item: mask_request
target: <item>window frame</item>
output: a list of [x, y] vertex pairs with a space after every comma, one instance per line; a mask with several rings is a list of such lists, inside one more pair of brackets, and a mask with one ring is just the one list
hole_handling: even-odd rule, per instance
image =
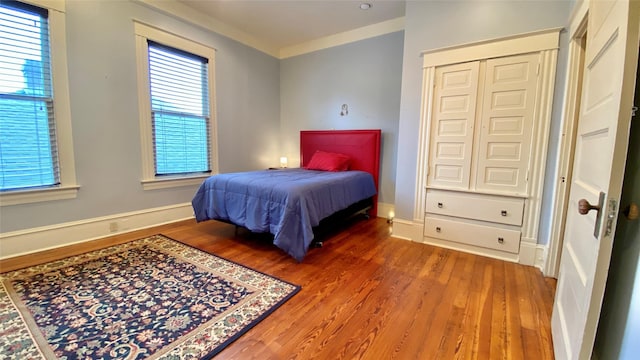
[[50, 63], [51, 67], [54, 111], [54, 121], [56, 128], [60, 184], [55, 186], [35, 188], [8, 190], [0, 192], [0, 206], [4, 206], [67, 199], [76, 198], [80, 187], [77, 183], [76, 176], [73, 145], [69, 90], [69, 81], [67, 60], [65, 0], [18, 0], [24, 3], [32, 5], [48, 10], [49, 14], [48, 20], [49, 24]]
[[[134, 28], [136, 47], [137, 77], [142, 158], [142, 177], [141, 182], [144, 190], [149, 190], [202, 184], [202, 180], [218, 172], [217, 142], [217, 125], [215, 107], [215, 49], [180, 36], [134, 20]], [[154, 149], [152, 123], [149, 73], [148, 40], [208, 59], [208, 65], [209, 115], [209, 157], [211, 173], [166, 175], [156, 176], [155, 171]]]

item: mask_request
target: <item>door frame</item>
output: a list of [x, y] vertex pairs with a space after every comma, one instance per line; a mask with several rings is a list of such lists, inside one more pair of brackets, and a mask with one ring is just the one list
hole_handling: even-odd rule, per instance
[[575, 6], [569, 20], [569, 34], [570, 38], [566, 82], [563, 103], [562, 130], [560, 144], [560, 150], [556, 159], [557, 167], [552, 211], [550, 215], [551, 223], [551, 228], [548, 251], [543, 268], [543, 274], [548, 277], [557, 278], [559, 270], [569, 196], [569, 185], [571, 181], [577, 127], [580, 109], [582, 90], [583, 70], [585, 55], [585, 40], [587, 35], [588, 13], [588, 1], [579, 1]]

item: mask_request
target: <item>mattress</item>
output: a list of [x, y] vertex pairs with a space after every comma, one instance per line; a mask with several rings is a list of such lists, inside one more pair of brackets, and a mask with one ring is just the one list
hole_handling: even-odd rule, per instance
[[300, 169], [295, 168], [220, 174], [207, 178], [197, 191], [192, 201], [197, 222], [208, 220], [221, 220], [241, 226], [255, 232], [268, 232], [274, 234], [274, 244], [299, 261], [304, 258], [314, 237], [312, 228], [318, 225], [322, 219], [353, 204], [376, 195], [376, 189], [372, 175], [362, 171], [331, 172]]

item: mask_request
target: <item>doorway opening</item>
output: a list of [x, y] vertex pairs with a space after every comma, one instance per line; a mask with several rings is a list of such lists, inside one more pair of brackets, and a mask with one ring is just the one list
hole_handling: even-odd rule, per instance
[[562, 131], [561, 145], [558, 162], [558, 173], [556, 190], [551, 217], [552, 221], [551, 234], [549, 242], [549, 254], [543, 270], [545, 276], [557, 278], [559, 268], [564, 235], [568, 200], [569, 202], [569, 185], [571, 181], [578, 121], [582, 97], [582, 89], [587, 39], [587, 19], [586, 16], [576, 30], [576, 34], [570, 44], [568, 71], [570, 72], [567, 87], [565, 105], [565, 120]]

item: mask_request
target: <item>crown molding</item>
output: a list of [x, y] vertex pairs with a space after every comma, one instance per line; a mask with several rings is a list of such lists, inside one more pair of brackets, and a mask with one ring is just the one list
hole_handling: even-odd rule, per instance
[[133, 1], [145, 6], [159, 11], [169, 16], [183, 20], [208, 30], [212, 31], [277, 58], [279, 53], [279, 49], [263, 42], [249, 34], [245, 32], [195, 10], [181, 3], [173, 1], [147, 0], [135, 0]]
[[375, 24], [313, 40], [308, 42], [280, 48], [264, 42], [245, 32], [195, 10], [181, 3], [173, 1], [149, 0], [132, 0], [135, 2], [158, 11], [175, 18], [183, 20], [208, 30], [212, 31], [277, 58], [282, 59], [316, 51], [373, 37], [404, 30], [405, 17], [400, 17]]
[[307, 42], [291, 46], [281, 48], [279, 52], [279, 59], [283, 59], [308, 53], [320, 50], [345, 44], [362, 40], [386, 34], [404, 30], [405, 22], [405, 17], [400, 17], [374, 24], [352, 30], [324, 37]]
[[21, 1], [32, 5], [51, 10], [55, 10], [64, 13], [66, 8], [65, 4], [65, 0], [19, 0]]

